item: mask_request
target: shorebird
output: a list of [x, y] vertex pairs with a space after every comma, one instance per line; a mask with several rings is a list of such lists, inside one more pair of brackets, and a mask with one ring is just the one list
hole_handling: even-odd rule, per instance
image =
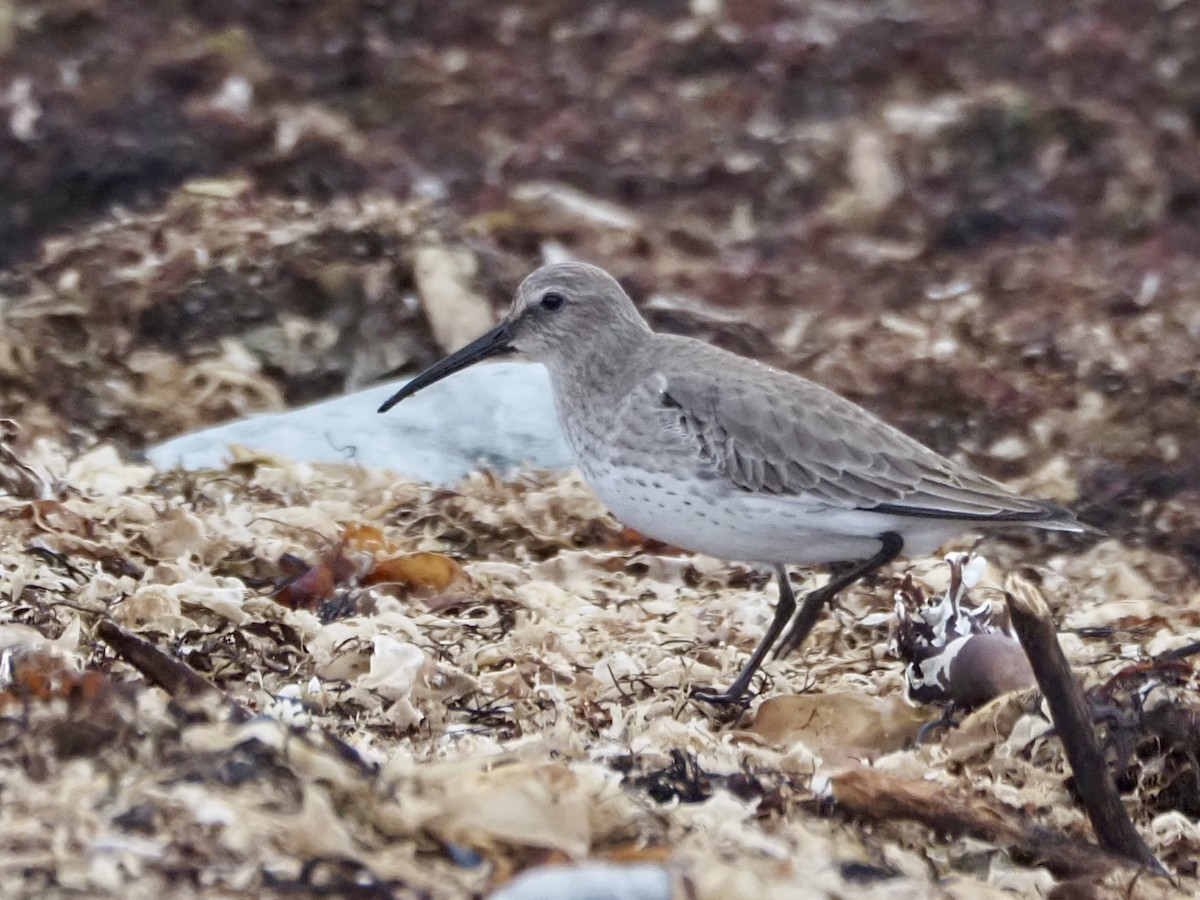
[[[727, 691], [693, 690], [695, 697], [714, 703], [741, 702], [768, 653], [783, 658], [800, 646], [826, 606], [840, 591], [899, 557], [929, 554], [954, 535], [980, 527], [1020, 524], [1062, 531], [1091, 531], [1054, 502], [1020, 496], [998, 483], [936, 453], [845, 398], [810, 381], [694, 339], [653, 332], [617, 281], [598, 267], [572, 262], [543, 266], [524, 279], [504, 320], [486, 334], [417, 375], [379, 408], [380, 413], [447, 376], [485, 359], [515, 355], [544, 364], [549, 371], [557, 416], [585, 480], [618, 520], [648, 536], [705, 555], [774, 567], [780, 598], [767, 632]], [[786, 566], [852, 563], [796, 604]]]

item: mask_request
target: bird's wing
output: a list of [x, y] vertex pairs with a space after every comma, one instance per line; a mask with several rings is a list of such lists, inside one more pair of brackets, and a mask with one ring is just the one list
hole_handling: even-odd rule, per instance
[[820, 386], [768, 367], [744, 361], [732, 370], [722, 367], [720, 379], [699, 365], [694, 372], [656, 373], [648, 386], [657, 393], [665, 426], [678, 431], [715, 472], [740, 490], [799, 496], [826, 507], [871, 510], [895, 515], [1003, 522], [1028, 522], [1074, 530], [1077, 525], [1067, 512], [1052, 503], [1020, 497], [993, 480], [972, 472], [943, 457], [849, 401]]

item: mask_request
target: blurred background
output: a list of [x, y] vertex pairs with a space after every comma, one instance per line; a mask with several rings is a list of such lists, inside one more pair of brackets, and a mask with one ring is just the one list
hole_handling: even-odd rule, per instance
[[131, 453], [178, 433], [253, 412], [300, 404], [419, 369], [457, 341], [479, 310], [435, 310], [416, 260], [457, 271], [498, 313], [521, 278], [543, 260], [574, 256], [609, 267], [659, 328], [690, 333], [810, 376], [864, 404], [935, 448], [1030, 489], [1077, 502], [1092, 521], [1163, 556], [1162, 584], [1196, 583], [1200, 552], [1200, 6], [1186, 0], [1083, 2], [948, 0], [877, 2], [501, 0], [494, 2], [0, 0], [0, 414], [17, 419], [27, 436], [52, 435], [81, 450], [104, 439]]

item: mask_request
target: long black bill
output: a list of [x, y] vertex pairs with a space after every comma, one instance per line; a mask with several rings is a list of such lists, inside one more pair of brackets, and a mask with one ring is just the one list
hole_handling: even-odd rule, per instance
[[385, 413], [397, 404], [428, 386], [450, 375], [485, 359], [512, 354], [511, 334], [507, 323], [502, 323], [466, 346], [444, 358], [416, 376], [378, 408], [378, 413]]

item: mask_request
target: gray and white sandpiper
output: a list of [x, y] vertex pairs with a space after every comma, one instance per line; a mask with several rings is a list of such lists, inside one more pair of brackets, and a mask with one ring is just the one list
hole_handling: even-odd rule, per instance
[[[740, 702], [769, 651], [782, 658], [801, 645], [825, 605], [842, 589], [899, 557], [929, 554], [954, 535], [979, 527], [1018, 524], [1068, 532], [1091, 530], [1054, 503], [1025, 497], [930, 450], [852, 402], [812, 382], [690, 338], [652, 332], [618, 282], [598, 267], [572, 262], [544, 266], [525, 278], [504, 321], [481, 337], [422, 372], [380, 407], [380, 413], [450, 374], [487, 358], [516, 355], [544, 364], [549, 371], [558, 419], [584, 478], [617, 519], [652, 538], [714, 557], [771, 565], [778, 579], [779, 601], [764, 638], [726, 692], [693, 691], [709, 702]], [[806, 596], [798, 612], [785, 565], [855, 563]]]

